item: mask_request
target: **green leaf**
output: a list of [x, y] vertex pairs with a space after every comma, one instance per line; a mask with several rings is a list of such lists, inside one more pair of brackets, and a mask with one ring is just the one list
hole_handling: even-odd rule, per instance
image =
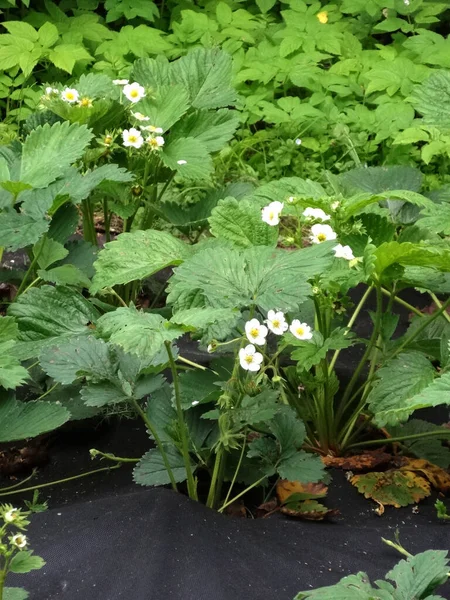
[[400, 600], [408, 600], [412, 598], [418, 598], [425, 597], [434, 591], [436, 587], [445, 583], [448, 578], [448, 563], [447, 552], [442, 550], [429, 550], [422, 553], [399, 562], [391, 571], [386, 574], [386, 578], [396, 583], [397, 592], [396, 595]]
[[445, 70], [439, 70], [431, 73], [430, 77], [420, 85], [415, 87], [412, 92], [410, 99], [415, 110], [423, 116], [424, 122], [437, 128], [446, 130], [450, 129], [450, 73]]
[[90, 62], [93, 60], [91, 56], [84, 47], [78, 44], [68, 44], [60, 44], [51, 50], [48, 55], [49, 60], [57, 67], [71, 74], [77, 61], [86, 61]]
[[418, 169], [411, 167], [393, 165], [395, 166], [372, 167], [356, 168], [341, 174], [335, 178], [342, 187], [345, 194], [354, 194], [361, 191], [377, 194], [387, 191], [394, 190], [407, 190], [415, 192], [419, 192], [421, 188], [423, 177], [422, 173]]
[[180, 382], [182, 405], [185, 410], [191, 408], [193, 403], [205, 404], [216, 400], [221, 392], [220, 386], [216, 385], [221, 378], [217, 376], [214, 372], [209, 370], [205, 371], [192, 370], [180, 373], [179, 378]]
[[70, 285], [81, 288], [89, 288], [91, 284], [90, 280], [86, 276], [82, 271], [73, 265], [67, 263], [66, 265], [58, 266], [48, 270], [38, 270], [37, 275], [44, 281], [53, 283], [59, 286]]
[[[450, 466], [450, 449], [446, 446], [444, 446], [442, 442], [450, 439], [450, 430], [419, 419], [411, 419], [408, 422], [398, 426], [388, 428], [390, 435], [394, 437], [400, 437], [426, 433], [433, 433], [428, 437], [406, 440], [402, 442], [414, 456], [427, 460], [431, 463], [446, 469]], [[442, 435], [435, 435], [438, 430], [443, 431]]]
[[[201, 179], [208, 179], [211, 175], [213, 171], [213, 165], [211, 157], [205, 145], [195, 138], [179, 138], [170, 141], [160, 154], [161, 159], [164, 164], [172, 170], [176, 170], [181, 177], [194, 180]], [[186, 161], [186, 163], [179, 164], [179, 161]]]
[[68, 250], [60, 243], [48, 237], [43, 237], [33, 246], [33, 253], [35, 257], [37, 256], [38, 265], [43, 269], [47, 269], [49, 266], [58, 261], [65, 258], [68, 254]]
[[38, 356], [43, 349], [56, 345], [64, 339], [86, 335], [93, 332], [87, 325], [96, 322], [98, 315], [96, 309], [79, 293], [67, 288], [44, 286], [39, 288], [32, 288], [27, 292], [21, 295], [17, 301], [10, 305], [8, 313], [16, 318], [19, 329], [18, 342], [14, 349], [14, 354], [22, 360]]
[[42, 401], [38, 401], [23, 403], [16, 400], [11, 396], [5, 396], [0, 401], [0, 442], [8, 442], [22, 440], [29, 437], [33, 437], [54, 429], [60, 426], [70, 419], [70, 413], [63, 407], [54, 403]]
[[66, 121], [62, 123], [56, 123], [51, 126], [47, 124], [34, 129], [26, 139], [23, 145], [20, 180], [31, 185], [35, 188], [43, 188], [63, 174], [65, 170], [81, 156], [92, 138], [92, 133], [85, 125], [71, 124]]
[[24, 248], [38, 241], [41, 237], [49, 228], [49, 222], [43, 219], [36, 220], [35, 218], [28, 215], [10, 210], [1, 213], [0, 226], [0, 245], [10, 251], [15, 251], [21, 248]]
[[27, 573], [33, 570], [38, 570], [42, 568], [46, 563], [41, 557], [33, 555], [31, 551], [21, 551], [14, 555], [9, 565], [9, 570], [14, 573]]
[[325, 243], [292, 252], [287, 252], [259, 246], [240, 251], [234, 248], [223, 247], [219, 244], [199, 249], [193, 256], [178, 267], [169, 282], [169, 291], [168, 302], [174, 304], [178, 310], [200, 306], [209, 306], [215, 308], [242, 308], [255, 303], [263, 310], [277, 308], [284, 311], [297, 309], [300, 304], [305, 301], [311, 289], [307, 280], [315, 274], [323, 271], [331, 262], [331, 246]]
[[57, 28], [54, 24], [47, 20], [38, 30], [39, 42], [43, 47], [48, 48], [52, 46], [58, 41], [59, 37], [59, 33]]
[[8, 341], [17, 339], [19, 331], [17, 324], [13, 317], [2, 316], [0, 319], [0, 343]]
[[226, 143], [232, 138], [235, 131], [239, 124], [239, 117], [237, 111], [232, 111], [228, 109], [221, 109], [217, 111], [199, 110], [188, 115], [177, 123], [171, 130], [171, 134], [177, 138], [194, 138], [201, 142], [209, 152], [215, 152], [221, 150]]
[[164, 341], [171, 341], [183, 335], [183, 330], [176, 327], [170, 327], [169, 323], [159, 315], [140, 311], [132, 306], [118, 308], [114, 312], [106, 313], [97, 320], [97, 330], [100, 336], [107, 338], [110, 342], [121, 347], [127, 352], [138, 355], [139, 357], [149, 359], [157, 354], [163, 347]]
[[202, 330], [215, 323], [223, 321], [232, 322], [231, 326], [235, 325], [240, 316], [240, 312], [225, 308], [200, 308], [194, 308], [178, 311], [169, 321], [178, 325], [183, 325], [190, 328]]
[[299, 340], [293, 336], [286, 336], [286, 340], [296, 348], [291, 354], [291, 358], [298, 362], [297, 368], [308, 371], [315, 365], [319, 364], [327, 355], [330, 350], [342, 349], [349, 347], [353, 344], [352, 334], [346, 334], [346, 329], [339, 328], [332, 331], [329, 337], [324, 340], [320, 332], [314, 332], [312, 340]]
[[[370, 409], [374, 414], [375, 422], [380, 426], [387, 424], [393, 425], [404, 420], [415, 410], [414, 405], [418, 394], [425, 392], [440, 380], [434, 381], [435, 369], [427, 358], [416, 352], [404, 352], [377, 371], [377, 378], [367, 400]], [[445, 398], [442, 398], [442, 403], [445, 403]]]
[[0, 386], [6, 389], [13, 389], [25, 383], [29, 376], [27, 369], [21, 366], [17, 358], [14, 357], [11, 352], [15, 345], [13, 340], [2, 342], [0, 342]]
[[34, 28], [29, 24], [25, 22], [21, 21], [7, 21], [2, 24], [8, 31], [12, 35], [16, 38], [19, 38], [33, 42], [38, 41], [38, 34]]
[[303, 483], [316, 482], [321, 481], [324, 477], [325, 473], [323, 465], [319, 457], [300, 450], [282, 459], [278, 465], [277, 470], [281, 478], [291, 481], [300, 481]]
[[115, 371], [114, 364], [110, 356], [109, 347], [104, 341], [91, 336], [82, 336], [62, 340], [58, 345], [47, 347], [40, 357], [40, 364], [44, 371], [57, 382], [67, 385], [73, 383], [76, 379], [86, 377], [90, 380], [97, 381], [104, 379], [108, 380], [114, 377]]
[[82, 389], [81, 394], [82, 399], [86, 406], [90, 407], [99, 408], [103, 407], [107, 405], [112, 405], [123, 402], [128, 401], [129, 399], [125, 392], [113, 383], [106, 382], [89, 384]]
[[177, 83], [182, 83], [189, 94], [191, 104], [196, 109], [213, 109], [235, 105], [236, 93], [231, 85], [232, 71], [232, 63], [231, 56], [219, 49], [209, 49], [199, 48], [190, 52], [171, 64], [171, 79]]
[[30, 597], [28, 593], [25, 589], [21, 588], [13, 588], [7, 587], [3, 589], [4, 593], [4, 600], [26, 600]]
[[260, 198], [262, 205], [275, 201], [286, 202], [290, 196], [307, 200], [311, 199], [316, 200], [328, 196], [325, 190], [320, 184], [307, 179], [303, 179], [296, 177], [284, 178], [277, 181], [262, 185], [253, 192], [252, 197]]
[[103, 288], [130, 282], [139, 279], [144, 279], [166, 267], [179, 264], [192, 253], [191, 247], [169, 233], [151, 230], [120, 234], [115, 241], [105, 244], [104, 249], [100, 251], [98, 258], [94, 265], [96, 270], [90, 293], [95, 294]]
[[444, 235], [450, 235], [450, 204], [446, 203], [436, 204], [423, 210], [422, 211], [420, 217], [417, 222], [417, 226], [425, 228], [436, 233], [440, 233]]
[[218, 205], [212, 211], [209, 221], [212, 233], [215, 237], [222, 238], [242, 247], [259, 246], [270, 246], [275, 247], [278, 239], [278, 227], [273, 227], [262, 221], [260, 207], [245, 200], [238, 201], [233, 198], [226, 198], [219, 201]]
[[384, 243], [374, 250], [376, 272], [380, 275], [390, 266], [397, 263], [403, 266], [426, 266], [433, 267], [437, 269], [447, 270], [450, 263], [450, 253], [449, 249], [430, 246], [426, 246], [422, 244], [415, 244], [407, 242], [401, 243], [394, 241], [392, 242]]
[[241, 405], [233, 411], [233, 422], [238, 425], [240, 429], [248, 425], [256, 425], [260, 423], [267, 423], [274, 417], [280, 405], [278, 403], [279, 391], [270, 389], [266, 389], [255, 396], [251, 396], [245, 395], [242, 400]]
[[381, 201], [387, 201], [389, 202], [402, 200], [416, 206], [423, 207], [427, 207], [432, 205], [430, 201], [426, 197], [414, 192], [406, 190], [394, 190], [375, 194], [361, 193], [346, 199], [342, 202], [342, 208], [345, 212], [346, 217], [348, 218], [357, 214], [366, 208]]
[[175, 85], [163, 85], [158, 87], [151, 95], [146, 97], [139, 102], [139, 111], [150, 118], [150, 124], [162, 128], [165, 132], [169, 129], [186, 113], [190, 106], [188, 91], [180, 84]]
[[[146, 486], [155, 486], [166, 485], [171, 483], [161, 454], [158, 449], [152, 449], [143, 456], [133, 471], [133, 478], [136, 484]], [[187, 478], [183, 457], [173, 445], [166, 444], [164, 447], [176, 484], [183, 481]]]

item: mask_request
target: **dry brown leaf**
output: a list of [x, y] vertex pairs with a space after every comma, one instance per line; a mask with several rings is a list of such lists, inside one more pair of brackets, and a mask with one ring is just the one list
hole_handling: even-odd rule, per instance
[[317, 521], [336, 516], [340, 514], [339, 510], [335, 509], [329, 509], [315, 500], [305, 500], [293, 508], [291, 505], [287, 506], [282, 506], [280, 510], [283, 514], [290, 517]]
[[245, 518], [247, 515], [245, 506], [243, 502], [239, 500], [236, 501], [227, 506], [224, 511], [228, 516], [236, 518]]
[[432, 485], [435, 489], [446, 494], [450, 491], [450, 474], [445, 470], [423, 459], [417, 459], [405, 458], [400, 470], [410, 472], [419, 473], [424, 476]]
[[392, 459], [392, 455], [385, 452], [383, 448], [371, 451], [367, 451], [361, 454], [347, 457], [341, 457], [325, 456], [321, 458], [326, 467], [342, 468], [343, 470], [360, 471], [367, 471], [382, 465], [388, 464]]
[[285, 479], [281, 479], [277, 481], [276, 491], [280, 504], [284, 504], [292, 494], [300, 495], [296, 498], [299, 500], [306, 500], [323, 497], [327, 494], [328, 488], [324, 483], [312, 483], [304, 484], [298, 481], [290, 481]]
[[395, 469], [384, 472], [373, 472], [365, 474], [353, 476], [350, 481], [366, 498], [371, 498], [379, 505], [391, 505], [397, 508], [411, 504], [415, 504], [420, 500], [430, 495], [431, 491], [429, 482], [423, 477], [412, 471]]

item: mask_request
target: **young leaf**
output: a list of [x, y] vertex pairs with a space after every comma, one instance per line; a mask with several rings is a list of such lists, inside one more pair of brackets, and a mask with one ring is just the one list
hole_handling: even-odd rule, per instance
[[166, 232], [149, 230], [121, 234], [117, 239], [106, 244], [104, 249], [100, 251], [95, 266], [96, 271], [91, 288], [91, 293], [95, 294], [103, 288], [130, 282], [139, 279], [144, 279], [154, 273], [169, 266], [181, 264], [186, 258], [192, 254], [192, 248], [177, 238]]
[[25, 383], [29, 376], [27, 369], [21, 366], [19, 361], [16, 357], [12, 355], [12, 350], [16, 343], [12, 340], [0, 343], [0, 387], [7, 389], [13, 389]]
[[43, 237], [33, 246], [33, 253], [37, 260], [39, 267], [44, 270], [54, 263], [66, 257], [68, 253], [68, 251], [63, 245], [51, 238]]
[[79, 293], [64, 287], [43, 286], [39, 288], [32, 288], [11, 305], [8, 310], [8, 314], [15, 317], [19, 328], [18, 342], [14, 349], [14, 355], [24, 360], [39, 355], [43, 349], [53, 346], [64, 339], [86, 335], [92, 332], [88, 325], [95, 322], [98, 316], [96, 309]]
[[[149, 123], [166, 131], [172, 127], [186, 113], [190, 106], [189, 98], [189, 94], [182, 84], [170, 85], [165, 84], [158, 87], [154, 92], [151, 97], [145, 97], [139, 104], [139, 110], [150, 119]], [[180, 138], [185, 136], [176, 136]]]
[[261, 210], [259, 206], [253, 203], [244, 200], [238, 201], [233, 198], [226, 198], [220, 201], [212, 211], [209, 221], [212, 234], [216, 237], [231, 241], [235, 245], [243, 247], [258, 246], [268, 246], [275, 247], [278, 239], [278, 228], [269, 226], [261, 220]]
[[232, 138], [235, 131], [239, 124], [239, 117], [237, 111], [233, 111], [224, 108], [214, 112], [206, 110], [198, 110], [182, 119], [171, 129], [171, 134], [177, 138], [186, 137], [196, 139], [202, 143], [209, 152], [215, 152], [221, 150], [228, 141]]
[[44, 281], [53, 283], [59, 286], [74, 286], [80, 288], [89, 288], [91, 283], [90, 281], [82, 271], [73, 265], [69, 264], [65, 264], [48, 270], [43, 270], [41, 269], [37, 271], [38, 276]]
[[[158, 449], [152, 449], [145, 454], [140, 460], [133, 472], [133, 478], [136, 483], [145, 486], [155, 486], [166, 485], [171, 483], [161, 454]], [[183, 457], [173, 445], [165, 444], [164, 448], [176, 482], [183, 482], [186, 478], [186, 471]], [[196, 466], [192, 464], [192, 467]]]
[[[85, 125], [71, 124], [67, 121], [50, 126], [46, 125], [34, 129], [26, 139], [23, 145], [20, 180], [31, 185], [35, 188], [43, 188], [63, 174], [66, 169], [80, 157], [93, 136], [89, 129]], [[41, 151], [45, 147], [45, 152]]]
[[4, 396], [0, 401], [0, 442], [8, 442], [22, 440], [29, 437], [33, 437], [54, 429], [60, 426], [70, 419], [70, 413], [62, 406], [53, 403], [42, 401], [24, 403], [17, 401], [12, 395]]
[[107, 313], [98, 319], [97, 328], [99, 335], [107, 339], [112, 343], [121, 347], [127, 352], [138, 355], [139, 357], [149, 359], [155, 356], [162, 348], [165, 341], [171, 341], [183, 335], [183, 330], [177, 327], [172, 326], [159, 315], [140, 311], [131, 306], [117, 309], [113, 312]]
[[25, 589], [21, 588], [13, 588], [7, 587], [3, 589], [4, 595], [4, 600], [26, 600], [30, 597], [28, 593]]
[[46, 563], [41, 557], [33, 555], [31, 551], [21, 551], [14, 555], [9, 565], [9, 570], [14, 573], [27, 573], [33, 570], [37, 570], [42, 568]]

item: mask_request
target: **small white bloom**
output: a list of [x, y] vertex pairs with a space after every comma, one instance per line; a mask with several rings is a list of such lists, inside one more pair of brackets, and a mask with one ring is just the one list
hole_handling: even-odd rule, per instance
[[90, 108], [93, 106], [93, 100], [87, 97], [83, 97], [78, 103], [78, 105], [79, 107]]
[[252, 319], [246, 322], [245, 329], [246, 335], [249, 341], [257, 345], [263, 345], [266, 343], [266, 339], [268, 332], [268, 330], [266, 326], [259, 323], [258, 319]]
[[310, 340], [313, 336], [310, 325], [309, 327], [306, 323], [301, 323], [298, 319], [294, 319], [291, 324], [289, 328], [291, 333], [297, 338], [301, 340]]
[[275, 226], [279, 224], [280, 214], [285, 204], [278, 201], [274, 201], [269, 204], [262, 209], [262, 220], [271, 226]]
[[209, 344], [207, 347], [207, 351], [208, 353], [212, 353], [213, 352], [213, 348], [212, 344]]
[[302, 140], [299, 138], [298, 137], [295, 141], [295, 143], [298, 147], [299, 146], [302, 144]]
[[407, 6], [411, 5], [410, 4], [410, 0], [404, 0], [404, 4]]
[[46, 87], [45, 90], [46, 95], [50, 95], [49, 96], [53, 95], [57, 95], [59, 94], [59, 90], [55, 88], [50, 87]]
[[128, 83], [124, 86], [123, 91], [124, 94], [127, 98], [131, 102], [135, 103], [142, 99], [146, 95], [144, 87], [136, 82], [129, 84]]
[[311, 233], [310, 238], [311, 242], [316, 244], [321, 243], [328, 240], [332, 240], [336, 239], [337, 235], [329, 225], [316, 224], [311, 227]]
[[147, 125], [149, 126], [142, 127], [142, 129], [151, 133], [162, 134], [163, 132], [163, 128], [154, 126], [155, 125]]
[[140, 131], [135, 128], [131, 128], [128, 130], [124, 130], [122, 134], [123, 142], [124, 147], [130, 147], [139, 148], [144, 144], [144, 140]]
[[243, 369], [255, 372], [259, 370], [263, 361], [263, 357], [261, 353], [257, 352], [255, 346], [250, 344], [244, 348], [240, 349], [239, 354], [240, 364]]
[[183, 165], [187, 164], [187, 161], [183, 159], [179, 160], [177, 162], [178, 165]]
[[199, 404], [199, 401], [193, 401], [191, 404], [191, 406], [195, 406]]
[[355, 257], [352, 250], [350, 246], [346, 245], [346, 246], [341, 245], [343, 244], [337, 244], [333, 249], [335, 253], [335, 257], [338, 258], [343, 258], [349, 261], [354, 259]]
[[293, 203], [295, 199], [294, 196], [290, 196], [288, 199], [289, 204], [290, 203]]
[[307, 207], [302, 213], [305, 218], [309, 219], [325, 221], [330, 220], [330, 216], [325, 213], [322, 209], [318, 208]]
[[337, 210], [340, 206], [340, 201], [336, 201], [331, 204], [331, 209], [333, 210]]
[[149, 121], [150, 119], [150, 117], [146, 116], [143, 114], [139, 112], [132, 112], [133, 117], [139, 121]]
[[12, 535], [11, 542], [12, 544], [21, 549], [27, 546], [27, 538], [25, 535], [21, 534], [17, 534], [13, 536]]
[[280, 311], [277, 312], [273, 310], [269, 310], [268, 313], [266, 322], [268, 327], [273, 333], [277, 335], [281, 335], [286, 332], [288, 328], [288, 324], [285, 319], [284, 313]]
[[113, 84], [116, 85], [125, 85], [129, 84], [129, 80], [125, 79], [115, 79], [114, 81], [113, 79]]
[[79, 98], [79, 94], [77, 90], [72, 88], [65, 88], [61, 93], [61, 97], [65, 102], [72, 103], [78, 102]]
[[19, 510], [16, 508], [12, 508], [12, 509], [5, 513], [4, 516], [4, 520], [6, 523], [10, 523], [14, 522], [17, 518], [19, 514]]
[[165, 142], [163, 137], [161, 136], [157, 136], [155, 137], [150, 137], [146, 140], [152, 150], [157, 150], [163, 146]]

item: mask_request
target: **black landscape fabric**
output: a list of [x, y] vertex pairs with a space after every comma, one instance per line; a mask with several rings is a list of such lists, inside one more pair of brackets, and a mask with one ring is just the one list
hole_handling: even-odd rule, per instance
[[[291, 600], [298, 591], [335, 583], [344, 575], [363, 570], [373, 579], [382, 577], [401, 557], [396, 551], [384, 545], [380, 537], [393, 539], [396, 528], [400, 530], [402, 544], [412, 553], [430, 549], [448, 549], [450, 526], [436, 520], [431, 502], [425, 503], [416, 515], [410, 507], [397, 510], [391, 507], [382, 518], [374, 514], [372, 504], [359, 495], [347, 482], [337, 480], [326, 504], [341, 507], [342, 516], [331, 523], [298, 522], [276, 515], [267, 519], [236, 519], [221, 515], [167, 489], [145, 489], [62, 506], [34, 516], [29, 535], [32, 546], [48, 563], [43, 569], [24, 576], [11, 576], [10, 585], [22, 584], [28, 588], [31, 600], [160, 600], [168, 598], [175, 600]], [[439, 591], [446, 598], [450, 598], [450, 586]]]

